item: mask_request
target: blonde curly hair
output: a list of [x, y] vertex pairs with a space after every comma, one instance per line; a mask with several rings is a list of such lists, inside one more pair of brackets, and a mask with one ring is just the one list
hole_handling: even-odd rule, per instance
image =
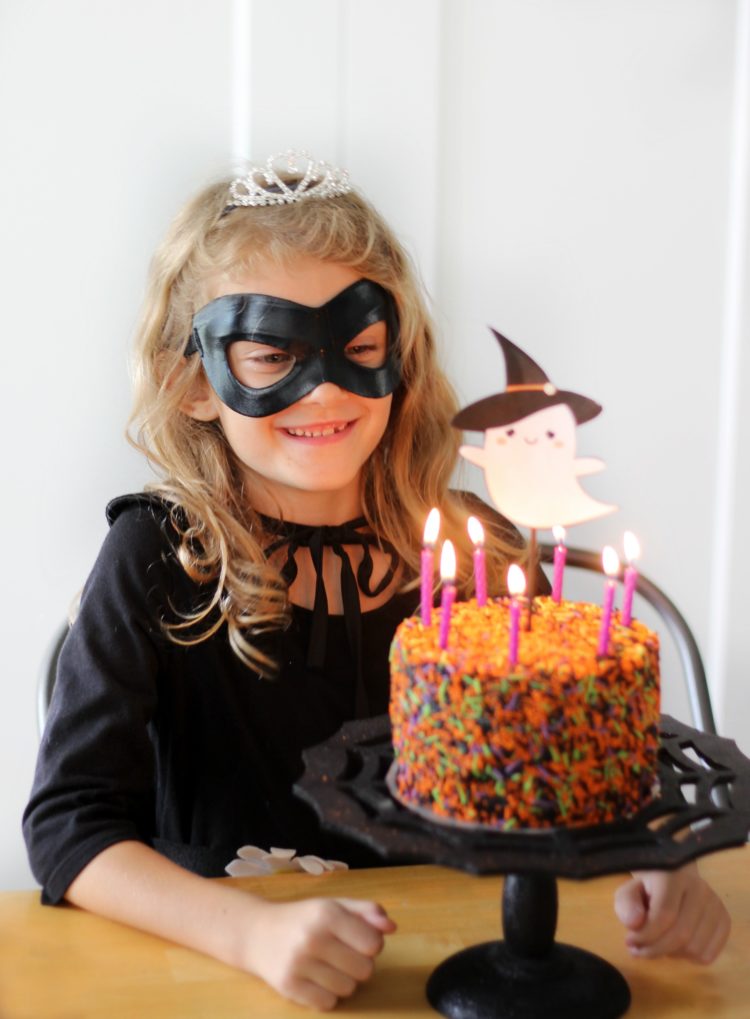
[[[222, 180], [203, 189], [179, 213], [153, 259], [134, 353], [135, 402], [129, 425], [129, 440], [150, 459], [161, 479], [147, 488], [173, 504], [172, 519], [181, 536], [177, 556], [189, 576], [207, 589], [207, 598], [193, 614], [164, 626], [178, 644], [204, 641], [226, 623], [233, 652], [261, 675], [273, 675], [277, 664], [261, 651], [256, 638], [265, 631], [287, 625], [290, 612], [285, 581], [263, 554], [268, 538], [244, 491], [241, 469], [217, 421], [197, 421], [180, 409], [203, 369], [199, 358], [183, 356], [194, 313], [210, 299], [210, 284], [217, 276], [255, 270], [259, 264], [282, 263], [301, 254], [347, 266], [391, 292], [399, 314], [402, 381], [396, 390], [385, 434], [363, 469], [363, 513], [374, 533], [395, 548], [403, 565], [403, 590], [417, 586], [422, 529], [430, 506], [440, 507], [443, 537], [451, 537], [459, 550], [459, 588], [469, 589], [471, 562], [464, 499], [448, 490], [460, 437], [450, 423], [457, 409], [455, 394], [437, 362], [433, 329], [410, 258], [377, 212], [356, 192], [330, 199], [311, 199], [292, 204], [225, 211], [230, 180]], [[488, 579], [493, 588], [500, 589], [507, 561], [522, 554], [511, 533], [492, 529], [487, 536]]]

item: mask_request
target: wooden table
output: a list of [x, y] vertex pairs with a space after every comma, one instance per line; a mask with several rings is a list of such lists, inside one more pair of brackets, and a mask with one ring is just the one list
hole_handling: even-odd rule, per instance
[[[41, 907], [37, 892], [0, 892], [0, 1018], [7, 1019], [265, 1019], [312, 1014], [283, 1000], [256, 979], [186, 949], [69, 907]], [[234, 881], [271, 899], [292, 899], [314, 894], [377, 898], [397, 921], [400, 930], [389, 938], [372, 980], [335, 1011], [338, 1016], [366, 1016], [370, 1019], [407, 1019], [436, 1015], [425, 1001], [424, 986], [429, 974], [440, 961], [461, 948], [498, 937], [502, 878], [475, 876], [431, 866], [331, 873], [315, 878], [295, 873]], [[635, 961], [625, 951], [622, 930], [612, 911], [612, 897], [621, 878], [602, 878], [582, 882], [560, 881], [560, 917], [557, 939], [597, 952], [622, 971], [634, 995], [628, 1019], [706, 1017], [713, 1019], [747, 1019], [750, 1015], [750, 847], [718, 853], [704, 860], [700, 868], [728, 904], [733, 917], [733, 935], [720, 960], [708, 969], [679, 960]]]

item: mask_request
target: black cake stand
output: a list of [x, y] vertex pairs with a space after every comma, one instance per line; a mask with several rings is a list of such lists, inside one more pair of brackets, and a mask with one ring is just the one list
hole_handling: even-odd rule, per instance
[[557, 922], [557, 877], [581, 879], [632, 870], [676, 868], [695, 858], [720, 849], [744, 844], [750, 830], [750, 763], [732, 741], [698, 731], [662, 715], [658, 798], [632, 819], [593, 827], [505, 833], [430, 820], [398, 803], [389, 792], [387, 781], [392, 755], [389, 719], [385, 716], [346, 724], [333, 738], [305, 753], [306, 770], [295, 789], [316, 811], [326, 827], [361, 841], [391, 863], [434, 863], [480, 874], [505, 873], [502, 907], [503, 939], [467, 948], [441, 963], [427, 981], [427, 997], [432, 1006], [450, 1019], [547, 1019], [553, 1001], [555, 1019], [615, 1019], [628, 1011], [631, 991], [619, 971], [593, 953], [554, 942]]

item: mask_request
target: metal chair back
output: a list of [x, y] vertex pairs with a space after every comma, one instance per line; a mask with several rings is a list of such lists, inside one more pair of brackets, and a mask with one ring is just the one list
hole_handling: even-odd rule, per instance
[[69, 623], [66, 621], [58, 627], [46, 648], [38, 675], [37, 690], [37, 724], [40, 740], [43, 733], [54, 686], [59, 655], [70, 628]]
[[[639, 572], [636, 590], [638, 594], [655, 609], [665, 624], [675, 644], [684, 673], [694, 725], [707, 733], [717, 734], [704, 665], [695, 639], [686, 621], [676, 606], [659, 586]], [[602, 573], [601, 558], [594, 552], [572, 547], [567, 547], [566, 565], [584, 570]], [[551, 563], [554, 555], [554, 544], [539, 544], [541, 561]]]

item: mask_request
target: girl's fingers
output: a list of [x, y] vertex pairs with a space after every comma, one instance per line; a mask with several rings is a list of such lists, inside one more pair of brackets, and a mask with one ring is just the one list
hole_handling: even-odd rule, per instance
[[[366, 910], [352, 909], [346, 900], [337, 900], [338, 909], [329, 928], [334, 936], [346, 945], [365, 956], [375, 956], [382, 950], [384, 943], [383, 932], [374, 922], [370, 922], [371, 918]], [[376, 920], [377, 914], [372, 912], [372, 921]]]
[[629, 947], [651, 947], [657, 944], [672, 943], [676, 926], [684, 914], [687, 883], [682, 875], [666, 873], [649, 874], [635, 877], [643, 883], [645, 899], [648, 907], [645, 921], [636, 932], [629, 935], [627, 939]]
[[[632, 953], [640, 957], [653, 958], [663, 955], [674, 955], [705, 963], [711, 963], [723, 948], [729, 935], [731, 924], [728, 912], [719, 898], [695, 872], [687, 882], [674, 882], [680, 885], [682, 892], [678, 907], [673, 898], [656, 894], [662, 891], [662, 882], [654, 883], [655, 893], [649, 905], [649, 921], [639, 930], [628, 934], [626, 941]], [[662, 929], [655, 937], [649, 935]]]
[[353, 994], [358, 985], [358, 981], [348, 974], [318, 958], [308, 958], [300, 969], [299, 976], [302, 980], [309, 982], [322, 991], [332, 995], [337, 999], [347, 997]]
[[702, 903], [699, 897], [691, 897], [685, 896], [677, 908], [672, 903], [663, 907], [660, 915], [654, 917], [654, 922], [646, 924], [641, 930], [627, 938], [628, 947], [636, 950], [637, 954], [649, 958], [661, 955], [681, 954], [694, 932], [696, 932], [702, 921]]
[[374, 970], [374, 963], [372, 955], [360, 953], [334, 936], [321, 942], [317, 956], [319, 960], [356, 981], [360, 982], [370, 979]]
[[338, 1001], [338, 997], [331, 991], [321, 986], [314, 981], [303, 978], [296, 977], [287, 981], [276, 989], [287, 998], [297, 1004], [320, 1011], [327, 1011], [333, 1009]]
[[396, 930], [397, 925], [380, 905], [372, 901], [344, 898], [339, 898], [335, 900], [347, 910], [360, 916], [373, 926], [384, 933], [390, 933]]
[[706, 964], [713, 962], [725, 945], [731, 929], [731, 923], [729, 915], [720, 900], [715, 899], [705, 911], [700, 923], [696, 930], [684, 948], [681, 954], [690, 959]]
[[708, 964], [714, 962], [724, 948], [729, 938], [731, 931], [731, 919], [729, 914], [722, 905], [722, 917], [716, 928], [714, 934], [698, 958], [701, 963]]
[[648, 904], [643, 883], [639, 878], [633, 878], [616, 889], [614, 901], [614, 907], [616, 915], [621, 923], [631, 931], [637, 931], [642, 927], [646, 920], [648, 912]]

